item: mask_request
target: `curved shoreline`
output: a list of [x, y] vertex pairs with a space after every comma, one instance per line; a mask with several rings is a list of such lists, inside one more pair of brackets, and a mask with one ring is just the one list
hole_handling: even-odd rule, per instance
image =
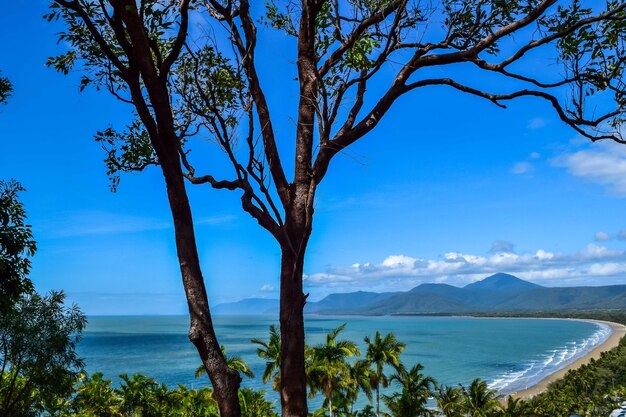
[[617, 323], [599, 320], [583, 319], [564, 319], [567, 320], [574, 320], [583, 321], [608, 325], [611, 329], [611, 333], [605, 341], [595, 347], [584, 356], [578, 359], [564, 368], [557, 371], [547, 376], [542, 380], [536, 384], [526, 389], [515, 392], [511, 396], [515, 398], [529, 399], [547, 390], [549, 384], [563, 377], [568, 371], [577, 369], [583, 365], [588, 363], [593, 359], [598, 359], [603, 352], [610, 350], [618, 345], [622, 337], [626, 335], [626, 326]]

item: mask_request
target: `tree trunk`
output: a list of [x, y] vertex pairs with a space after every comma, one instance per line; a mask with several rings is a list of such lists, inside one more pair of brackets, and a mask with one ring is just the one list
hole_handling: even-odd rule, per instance
[[241, 417], [241, 413], [238, 394], [241, 378], [238, 372], [228, 367], [222, 353], [214, 330], [205, 287], [198, 256], [192, 215], [186, 191], [183, 177], [177, 170], [178, 161], [162, 161], [162, 167], [167, 187], [168, 198], [173, 217], [177, 252], [190, 315], [190, 323], [189, 338], [195, 346], [204, 365], [213, 387], [213, 395], [217, 402], [221, 417]]
[[376, 386], [376, 413], [377, 417], [380, 417], [380, 386], [378, 383]]
[[305, 348], [304, 318], [303, 311], [305, 303], [305, 297], [302, 291], [302, 284], [304, 247], [299, 255], [289, 248], [282, 248], [281, 272], [280, 309], [281, 350], [281, 404], [283, 417], [306, 417], [308, 410], [307, 405], [306, 382], [304, 346]]
[[186, 190], [179, 152], [181, 143], [176, 131], [168, 85], [160, 73], [161, 68], [154, 62], [151, 45], [144, 27], [143, 17], [138, 14], [136, 0], [122, 0], [112, 3], [116, 14], [119, 13], [125, 25], [127, 33], [133, 47], [134, 55], [130, 57], [133, 70], [139, 71], [150, 100], [151, 110], [144, 99], [138, 76], [128, 83], [136, 110], [149, 134], [151, 142], [156, 153], [165, 179], [168, 198], [174, 224], [176, 248], [190, 316], [189, 338], [195, 346], [204, 365], [213, 387], [213, 395], [217, 402], [221, 417], [241, 417], [241, 413], [238, 394], [241, 378], [238, 372], [228, 367], [214, 331], [197, 249], [192, 214]]
[[331, 395], [328, 396], [329, 406], [328, 404], [329, 413], [329, 417], [333, 417], [332, 404], [332, 392]]

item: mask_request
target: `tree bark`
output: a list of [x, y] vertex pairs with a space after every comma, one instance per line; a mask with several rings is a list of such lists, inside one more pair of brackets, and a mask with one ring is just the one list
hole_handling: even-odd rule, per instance
[[304, 313], [305, 297], [302, 290], [302, 281], [304, 257], [304, 248], [297, 252], [288, 248], [282, 247], [281, 272], [280, 307], [281, 351], [281, 404], [283, 417], [306, 417], [308, 412], [307, 403], [305, 361], [304, 350], [305, 346]]
[[217, 402], [221, 417], [240, 417], [241, 413], [238, 395], [241, 378], [238, 372], [228, 367], [222, 353], [214, 330], [205, 287], [199, 261], [193, 224], [193, 219], [182, 175], [173, 175], [170, 170], [176, 171], [178, 160], [167, 163], [162, 162], [162, 167], [167, 187], [167, 193], [174, 222], [175, 238], [180, 267], [190, 315], [190, 323], [189, 338], [195, 346], [207, 371], [213, 388], [213, 395]]

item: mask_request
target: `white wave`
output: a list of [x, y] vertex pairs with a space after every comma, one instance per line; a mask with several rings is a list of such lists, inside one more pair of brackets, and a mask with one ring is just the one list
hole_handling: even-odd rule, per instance
[[497, 391], [501, 395], [507, 395], [520, 390], [528, 388], [536, 384], [549, 375], [562, 369], [569, 365], [592, 350], [600, 344], [606, 341], [612, 332], [611, 327], [605, 324], [600, 323], [596, 323], [599, 329], [589, 337], [579, 341], [570, 341], [562, 348], [551, 350], [544, 355], [523, 365], [522, 370], [511, 370], [495, 377], [489, 384], [489, 388]]

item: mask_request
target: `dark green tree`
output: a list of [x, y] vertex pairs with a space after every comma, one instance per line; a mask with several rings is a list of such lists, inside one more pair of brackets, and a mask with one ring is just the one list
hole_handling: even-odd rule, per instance
[[[280, 296], [281, 361], [280, 372], [282, 413], [286, 417], [307, 416], [305, 357], [303, 272], [305, 256], [313, 225], [317, 189], [326, 176], [333, 158], [373, 131], [401, 97], [421, 89], [449, 88], [484, 99], [502, 108], [513, 99], [533, 99], [547, 103], [564, 123], [591, 140], [609, 139], [625, 142], [620, 133], [624, 118], [624, 80], [626, 3], [612, 0], [588, 8], [578, 0], [441, 0], [433, 3], [402, 0], [358, 0], [346, 2], [322, 0], [269, 1], [265, 10], [245, 0], [209, 0], [202, 2], [159, 0], [52, 0], [50, 19], [61, 19], [67, 28], [60, 38], [70, 51], [49, 61], [51, 65], [66, 73], [77, 63], [85, 70], [81, 88], [91, 84], [130, 104], [135, 118], [122, 133], [110, 128], [96, 134], [108, 152], [106, 162], [112, 176], [158, 164], [162, 172], [174, 222], [177, 251], [191, 319], [190, 334], [211, 379], [222, 417], [240, 417], [237, 393], [241, 377], [224, 362], [213, 327], [197, 251], [193, 223], [185, 182], [240, 192], [242, 208], [274, 237], [281, 251]], [[257, 70], [258, 21], [290, 38], [295, 68], [280, 85], [269, 86]], [[290, 147], [278, 148], [278, 133], [265, 93], [267, 88], [285, 89], [296, 77], [299, 101], [289, 116], [296, 121]], [[216, 165], [207, 164], [194, 152], [193, 135], [210, 136], [223, 152], [230, 171], [216, 173]], [[537, 64], [528, 65], [529, 56], [548, 58], [545, 62], [562, 64], [561, 71], [536, 71]], [[211, 26], [190, 37], [190, 16]], [[444, 109], [453, 120], [463, 111], [452, 103]]]
[[348, 362], [348, 358], [360, 355], [360, 351], [354, 342], [347, 340], [337, 340], [337, 336], [345, 327], [347, 323], [344, 323], [337, 328], [329, 332], [326, 336], [326, 343], [317, 345], [309, 349], [310, 360], [307, 367], [307, 374], [310, 391], [310, 397], [313, 398], [317, 392], [321, 391], [325, 397], [325, 401], [328, 408], [329, 417], [334, 417], [333, 398], [339, 391], [347, 391], [354, 382], [350, 378], [350, 365]]
[[396, 381], [400, 386], [400, 391], [384, 396], [384, 401], [392, 417], [425, 417], [437, 415], [433, 411], [428, 408], [428, 400], [433, 395], [436, 383], [433, 378], [424, 376], [422, 372], [423, 368], [422, 364], [417, 364], [408, 370], [403, 367], [399, 368], [397, 372], [390, 377], [391, 381]]
[[497, 397], [496, 391], [489, 389], [486, 381], [478, 379], [474, 379], [468, 387], [462, 387], [462, 395], [461, 402], [464, 415], [471, 417], [490, 417], [494, 416], [501, 411], [501, 407]]
[[0, 104], [6, 104], [9, 97], [12, 93], [13, 89], [12, 85], [7, 77], [2, 77], [2, 73], [0, 70]]
[[372, 386], [376, 393], [376, 412], [378, 417], [380, 417], [380, 389], [389, 386], [389, 379], [384, 371], [384, 366], [391, 366], [397, 370], [401, 369], [400, 354], [405, 350], [406, 344], [398, 341], [393, 333], [389, 333], [383, 338], [378, 330], [372, 340], [367, 336], [364, 340], [367, 346], [366, 355], [366, 359], [374, 368], [371, 374], [370, 378]]
[[85, 315], [75, 306], [65, 307], [63, 293], [53, 292], [45, 297], [35, 294], [24, 296], [7, 312], [0, 316], [0, 415], [15, 417], [30, 416], [35, 411], [44, 411], [50, 406], [54, 407], [58, 398], [66, 398], [70, 395], [83, 367], [83, 362], [78, 358], [75, 349], [81, 333], [86, 323]]
[[240, 390], [239, 396], [243, 417], [279, 417], [274, 408], [274, 404], [265, 398], [265, 391], [255, 391], [247, 387]]
[[462, 397], [462, 393], [461, 389], [449, 386], [440, 386], [437, 391], [436, 396], [437, 405], [442, 414], [446, 417], [463, 417]]
[[26, 224], [26, 215], [23, 204], [19, 199], [19, 193], [25, 190], [17, 181], [0, 181], [0, 314], [5, 314], [22, 294], [27, 294], [33, 291], [32, 283], [28, 277], [31, 264], [29, 257], [33, 256], [36, 250], [36, 246], [30, 225]]
[[111, 386], [112, 381], [109, 379], [104, 379], [102, 373], [94, 373], [93, 375], [85, 377], [75, 388], [74, 396], [72, 400], [72, 410], [78, 415], [85, 415], [101, 417], [117, 417], [121, 416], [120, 406], [122, 400]]

